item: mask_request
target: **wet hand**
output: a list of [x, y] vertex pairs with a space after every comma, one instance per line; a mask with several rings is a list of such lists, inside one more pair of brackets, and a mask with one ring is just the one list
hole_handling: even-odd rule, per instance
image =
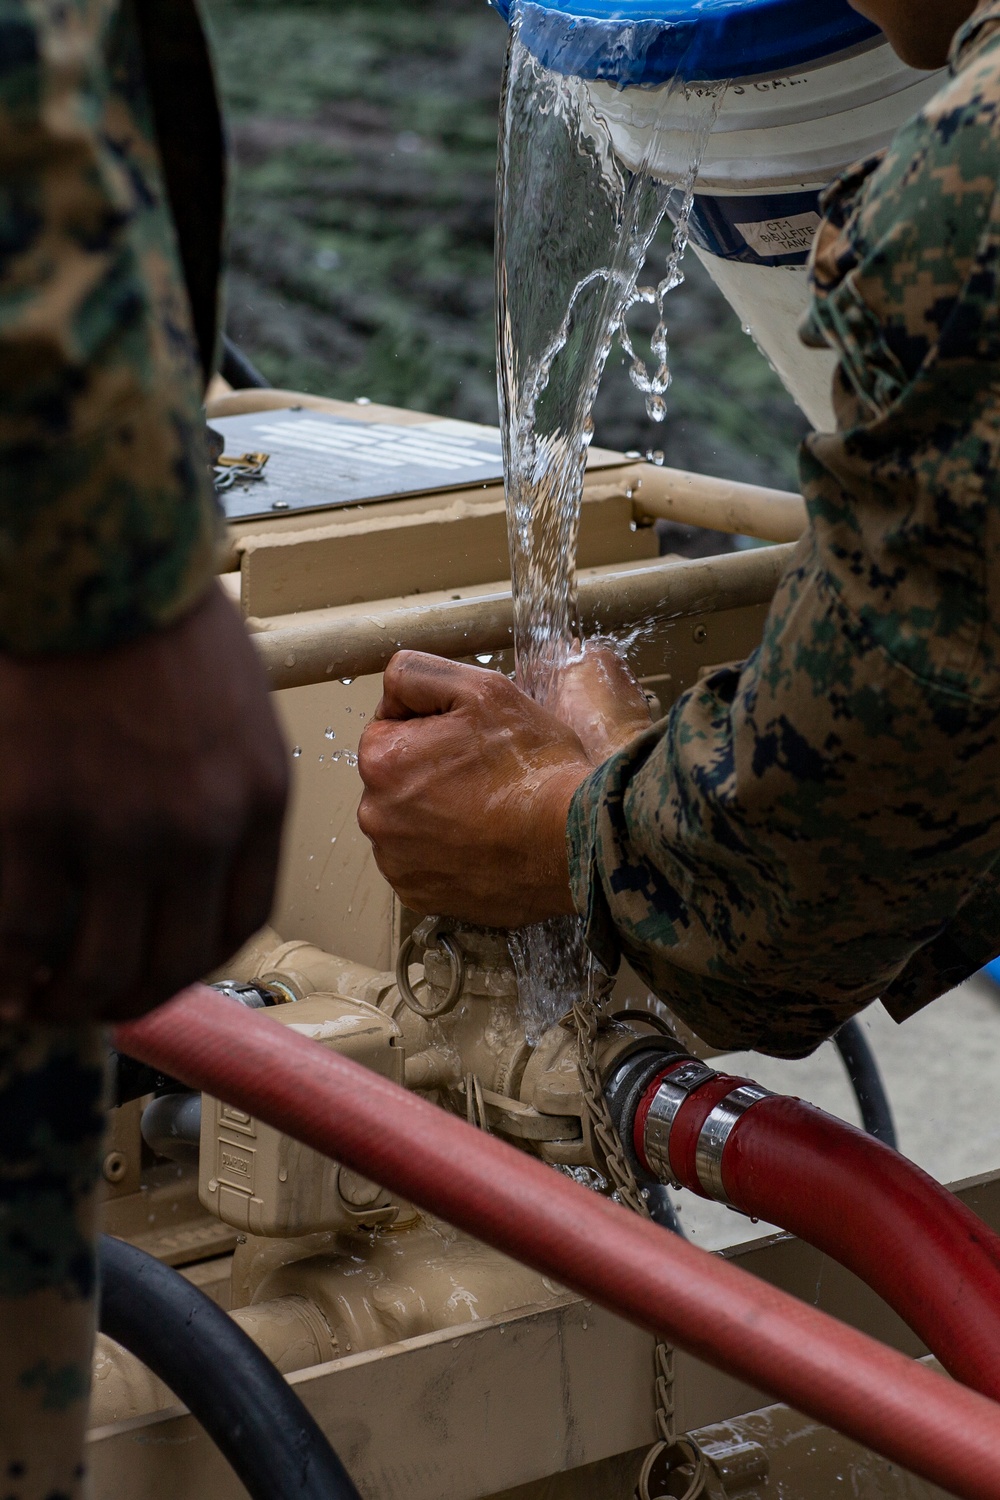
[[400, 652], [386, 669], [382, 702], [359, 744], [359, 769], [366, 789], [357, 815], [361, 829], [372, 842], [378, 866], [401, 900], [416, 913], [444, 915], [492, 926], [517, 926], [573, 911], [566, 846], [566, 823], [572, 795], [593, 768], [575, 731], [527, 697], [502, 674], [413, 652]]
[[551, 709], [575, 731], [593, 765], [600, 765], [652, 723], [648, 702], [626, 663], [613, 648], [588, 644], [559, 674]]
[[0, 655], [0, 1019], [56, 1021], [114, 1020], [139, 1015], [222, 963], [267, 919], [272, 901], [288, 776], [287, 755], [271, 708], [263, 672], [236, 611], [215, 584], [200, 605], [175, 624], [128, 644], [87, 656], [27, 659]]

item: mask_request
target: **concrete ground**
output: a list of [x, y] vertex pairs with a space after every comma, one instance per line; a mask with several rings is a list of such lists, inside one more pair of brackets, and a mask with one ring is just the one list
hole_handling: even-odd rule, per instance
[[[1000, 1167], [1000, 989], [983, 978], [974, 978], [898, 1027], [876, 1003], [861, 1018], [878, 1060], [893, 1109], [902, 1152], [944, 1184]], [[725, 1070], [755, 1079], [768, 1088], [799, 1096], [857, 1125], [859, 1113], [839, 1055], [829, 1042], [810, 1058], [792, 1063], [751, 1054], [735, 1054], [725, 1059]], [[771, 1227], [753, 1224], [724, 1207], [681, 1192], [676, 1199], [685, 1231], [694, 1242], [711, 1249], [756, 1238]]]

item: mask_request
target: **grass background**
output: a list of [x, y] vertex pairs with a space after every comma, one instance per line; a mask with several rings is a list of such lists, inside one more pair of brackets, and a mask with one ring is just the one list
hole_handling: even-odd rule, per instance
[[[493, 245], [497, 107], [506, 36], [502, 20], [480, 0], [207, 0], [235, 156], [227, 329], [269, 380], [276, 385], [350, 399], [356, 396], [472, 420], [496, 423], [493, 315]], [[674, 380], [665, 424], [650, 422], [617, 354], [612, 355], [595, 412], [596, 442], [622, 450], [661, 450], [671, 465], [784, 487], [795, 487], [796, 449], [806, 422], [691, 254], [687, 255], [685, 282], [668, 303]], [[646, 279], [658, 279], [667, 247], [661, 234]]]

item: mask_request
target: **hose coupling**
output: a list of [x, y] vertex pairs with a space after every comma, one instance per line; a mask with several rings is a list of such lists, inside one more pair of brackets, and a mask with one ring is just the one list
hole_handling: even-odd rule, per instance
[[723, 1178], [723, 1156], [734, 1129], [747, 1111], [773, 1094], [753, 1081], [727, 1076], [687, 1054], [665, 1048], [655, 1052], [647, 1047], [641, 1055], [624, 1059], [608, 1083], [608, 1097], [621, 1137], [628, 1146], [641, 1181], [683, 1187], [734, 1208]]
[[652, 1095], [646, 1112], [643, 1133], [643, 1151], [650, 1168], [659, 1179], [675, 1187], [683, 1186], [681, 1179], [674, 1174], [670, 1160], [670, 1142], [672, 1130], [679, 1111], [690, 1095], [717, 1074], [702, 1061], [692, 1059], [674, 1068], [662, 1078]]
[[636, 1150], [635, 1121], [643, 1101], [654, 1084], [659, 1082], [672, 1067], [695, 1061], [674, 1041], [667, 1038], [644, 1037], [618, 1056], [604, 1084], [604, 1092], [615, 1127], [627, 1160], [639, 1182], [644, 1185], [652, 1185], [662, 1180]]
[[772, 1092], [753, 1082], [746, 1082], [734, 1089], [713, 1107], [699, 1132], [695, 1156], [695, 1168], [699, 1183], [707, 1195], [731, 1207], [736, 1207], [731, 1201], [725, 1187], [722, 1174], [723, 1155], [733, 1129], [746, 1111], [765, 1098], [772, 1097]]

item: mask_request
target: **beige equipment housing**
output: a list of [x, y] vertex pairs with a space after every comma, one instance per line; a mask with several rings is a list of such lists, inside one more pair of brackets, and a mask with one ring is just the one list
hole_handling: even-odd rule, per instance
[[[258, 477], [234, 484], [237, 518], [230, 520], [222, 580], [260, 647], [293, 754], [294, 792], [274, 921], [213, 980], [246, 987], [276, 1018], [565, 1170], [586, 1172], [596, 1157], [574, 1033], [557, 1023], [527, 1042], [514, 970], [503, 934], [440, 929], [399, 907], [356, 826], [358, 737], [379, 700], [380, 672], [398, 646], [418, 647], [510, 670], [512, 617], [503, 492], [497, 476], [421, 490], [391, 457], [394, 432], [404, 457], [433, 448], [437, 423], [419, 414], [272, 390], [217, 395], [209, 414], [235, 442], [238, 418], [259, 417], [278, 442], [291, 412], [313, 423], [296, 441], [323, 460], [324, 420], [370, 426], [372, 443], [387, 444], [388, 491], [345, 504], [336, 479], [300, 508]], [[656, 1431], [651, 1337], [218, 1100], [203, 1098], [197, 1166], [154, 1154], [139, 1133], [145, 1098], [114, 1110], [105, 1163], [104, 1227], [177, 1267], [225, 1307], [285, 1374], [333, 1442], [363, 1496], [389, 1500], [628, 1500]], [[579, 545], [580, 618], [587, 631], [640, 628], [629, 659], [662, 709], [713, 665], [745, 656], [759, 640], [770, 597], [806, 517], [801, 497], [690, 475], [596, 449], [590, 455]], [[941, 1493], [681, 1352], [673, 1376], [674, 1421], [689, 1457], [673, 1480], [677, 1496], [830, 1500], [845, 1494], [923, 1499]], [[102, 1336], [96, 1355], [89, 1456], [95, 1500], [233, 1500], [246, 1493], [195, 1421], [134, 1357]], [[917, 1357], [927, 1353], [897, 1317], [853, 1276], [791, 1236], [770, 1236], [725, 1252], [745, 1268]], [[604, 1069], [647, 1028], [680, 1027], [628, 972], [606, 1004], [630, 1017], [599, 1033], [599, 1064]], [[696, 562], [660, 556], [655, 519], [671, 519], [771, 542]], [[1000, 1226], [1000, 1186], [992, 1177], [962, 1187], [962, 1197], [994, 1227]], [[464, 424], [443, 424], [442, 440], [487, 444]]]

